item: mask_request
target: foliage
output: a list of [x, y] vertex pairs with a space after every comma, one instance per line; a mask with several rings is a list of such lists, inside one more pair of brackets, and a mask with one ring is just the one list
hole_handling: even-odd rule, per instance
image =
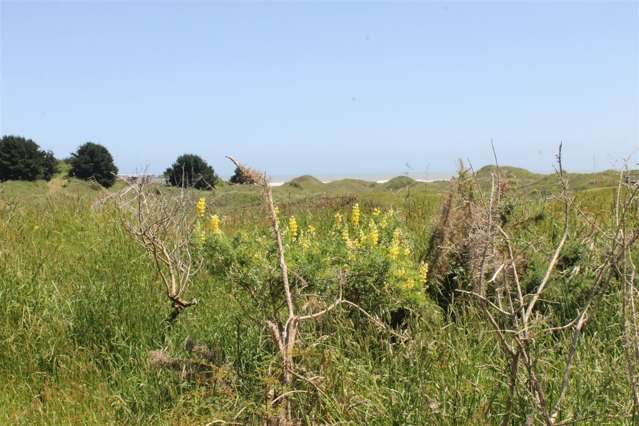
[[242, 169], [238, 167], [237, 166], [234, 172], [229, 181], [230, 183], [235, 184], [248, 184], [253, 183], [250, 176], [246, 175]]
[[164, 175], [167, 183], [172, 186], [183, 187], [192, 187], [197, 189], [206, 190], [214, 188], [218, 183], [219, 179], [215, 173], [212, 167], [207, 164], [200, 156], [191, 154], [185, 154], [178, 157], [174, 163], [165, 171]]
[[[201, 302], [180, 315], [171, 326], [165, 320], [172, 309], [158, 290], [159, 278], [146, 253], [121, 229], [119, 213], [106, 207], [100, 211], [90, 208], [103, 193], [92, 190], [86, 182], [71, 180], [69, 185], [55, 190], [44, 182], [2, 182], [0, 188], [0, 284], [0, 360], [0, 424], [261, 424], [264, 416], [264, 387], [273, 381], [274, 352], [269, 335], [253, 320], [264, 315], [247, 292], [251, 284], [264, 289], [263, 277], [275, 276], [272, 238], [259, 203], [259, 188], [232, 185], [214, 193], [189, 191], [191, 217], [199, 196], [206, 195], [205, 211], [198, 220], [205, 237], [201, 247], [195, 235], [192, 242], [208, 266], [196, 276], [186, 295]], [[501, 424], [509, 391], [500, 364], [499, 339], [473, 304], [453, 301], [444, 320], [432, 320], [430, 299], [413, 299], [387, 270], [394, 229], [401, 229], [400, 249], [411, 248], [411, 255], [398, 259], [413, 275], [418, 271], [445, 198], [431, 190], [391, 193], [378, 189], [352, 193], [337, 187], [322, 199], [316, 192], [277, 187], [274, 192], [291, 268], [318, 291], [331, 297], [337, 288], [336, 269], [345, 265], [348, 271], [344, 290], [386, 321], [384, 303], [410, 307], [416, 314], [406, 320], [411, 339], [400, 342], [346, 307], [303, 329], [307, 339], [295, 355], [302, 376], [292, 396], [296, 415], [301, 424]], [[622, 342], [621, 289], [614, 279], [604, 291], [581, 336], [559, 422], [580, 424], [635, 424]], [[615, 219], [608, 212], [614, 201], [614, 189], [593, 187], [575, 195], [583, 212], [571, 211], [571, 235], [549, 287], [548, 301], [541, 301], [536, 316], [557, 326], [574, 316], [597, 268], [596, 248], [603, 245], [593, 232], [592, 222], [603, 228]], [[530, 194], [514, 203], [508, 224], [523, 273], [521, 279], [534, 288], [560, 235], [556, 205], [550, 200]], [[192, 379], [170, 370], [153, 368], [148, 353], [163, 347], [178, 358], [189, 357], [188, 339], [206, 343], [213, 353], [211, 375]], [[539, 337], [534, 352], [543, 368], [550, 400], [558, 398], [570, 337], [560, 332]], [[530, 408], [535, 404], [523, 385], [515, 394], [512, 424], [541, 423]], [[368, 233], [371, 219], [378, 225], [379, 241], [376, 248], [363, 244], [351, 252], [338, 231], [335, 214], [339, 212], [351, 242]], [[371, 276], [383, 276], [396, 284], [387, 292], [369, 294], [379, 281]], [[431, 292], [441, 280], [432, 264], [428, 281]], [[353, 223], [353, 203], [359, 203], [360, 211], [357, 227]], [[174, 189], [157, 186], [159, 193], [179, 193]], [[290, 218], [295, 216], [296, 234], [293, 239]], [[381, 230], [381, 219], [388, 217], [388, 230]], [[527, 379], [527, 371], [520, 371], [521, 384]], [[309, 238], [309, 225], [314, 226], [315, 238]], [[456, 288], [471, 289], [469, 281]], [[318, 301], [308, 299], [309, 309]], [[294, 286], [304, 285], [293, 277]]]
[[[419, 312], [429, 305], [424, 293], [427, 275], [427, 265], [415, 263], [410, 243], [403, 234], [401, 225], [393, 210], [383, 212], [377, 208], [372, 215], [362, 215], [357, 204], [352, 211], [358, 214], [347, 220], [338, 212], [332, 225], [316, 224], [306, 220], [299, 225], [295, 216], [280, 219], [289, 268], [298, 277], [298, 285], [320, 298], [329, 299], [339, 293], [338, 271], [345, 272], [346, 280], [343, 290], [345, 299], [357, 304], [367, 311], [382, 317], [389, 318], [392, 311], [403, 308]], [[203, 240], [205, 257], [210, 273], [228, 284], [231, 292], [242, 291], [253, 299], [258, 310], [266, 309], [274, 292], [278, 291], [278, 272], [273, 269], [275, 246], [269, 230], [256, 228], [249, 233], [243, 230], [232, 236], [219, 232], [208, 232]], [[216, 216], [212, 216], [207, 229], [220, 229], [210, 223], [217, 223]]]
[[103, 145], [87, 142], [79, 147], [77, 151], [71, 155], [70, 164], [69, 176], [85, 180], [94, 180], [104, 187], [111, 187], [116, 181], [118, 170], [109, 151]]
[[57, 162], [52, 152], [48, 152], [42, 151], [38, 145], [32, 140], [17, 136], [3, 136], [0, 142], [0, 181], [13, 180], [37, 180], [39, 179], [50, 180], [57, 170]]

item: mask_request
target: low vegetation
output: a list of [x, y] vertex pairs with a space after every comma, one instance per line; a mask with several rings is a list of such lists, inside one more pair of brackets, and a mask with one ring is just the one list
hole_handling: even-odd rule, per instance
[[458, 176], [449, 182], [422, 183], [403, 176], [382, 184], [353, 180], [324, 183], [306, 175], [274, 189], [266, 177], [235, 161], [244, 185], [228, 185], [209, 190], [159, 185], [141, 179], [133, 183], [118, 182], [109, 190], [59, 174], [49, 182], [3, 182], [0, 190], [0, 423], [15, 424], [504, 424], [636, 424], [639, 415], [636, 244], [639, 234], [637, 188], [632, 171], [575, 176], [562, 170], [550, 177], [508, 167], [487, 167], [474, 172], [461, 166]]

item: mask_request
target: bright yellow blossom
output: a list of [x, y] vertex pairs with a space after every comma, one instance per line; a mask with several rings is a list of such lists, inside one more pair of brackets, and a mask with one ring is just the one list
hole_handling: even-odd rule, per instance
[[350, 240], [349, 232], [347, 228], [344, 228], [341, 233], [341, 238], [344, 242], [348, 243]]
[[352, 208], [351, 221], [354, 226], [358, 226], [359, 225], [360, 217], [360, 211], [359, 204], [355, 203]]
[[288, 223], [289, 233], [291, 237], [291, 239], [296, 239], [298, 232], [298, 225], [295, 217], [291, 216], [289, 219]]
[[392, 244], [389, 248], [389, 255], [393, 260], [398, 258], [396, 257], [398, 257], [400, 253], [400, 249], [399, 245], [395, 244]]
[[393, 233], [393, 235], [391, 243], [389, 249], [389, 254], [392, 260], [397, 259], [400, 253], [400, 246], [401, 232], [398, 227]]
[[301, 243], [303, 251], [305, 251], [310, 247], [310, 243], [305, 234], [300, 240], [301, 240]]
[[206, 201], [204, 197], [200, 197], [196, 205], [196, 213], [199, 218], [203, 217], [205, 213], [206, 207]]
[[341, 227], [343, 222], [343, 218], [341, 214], [338, 212], [336, 212], [334, 218], [336, 227], [340, 228]]
[[402, 287], [407, 290], [409, 290], [413, 288], [415, 283], [414, 284], [414, 280], [412, 278], [408, 278], [403, 284]]
[[378, 244], [379, 240], [379, 232], [377, 228], [377, 226], [373, 220], [371, 220], [369, 224], [369, 227], [368, 240], [371, 246], [375, 246]]
[[428, 277], [428, 275], [429, 267], [427, 263], [423, 262], [421, 262], [418, 268], [419, 277], [421, 282], [421, 283], [425, 283]]
[[220, 231], [220, 219], [219, 217], [216, 213], [215, 215], [211, 215], [208, 223], [209, 227], [209, 230], [213, 233], [219, 233]]
[[373, 210], [372, 214], [374, 217], [378, 217], [381, 213], [381, 210], [377, 207]]

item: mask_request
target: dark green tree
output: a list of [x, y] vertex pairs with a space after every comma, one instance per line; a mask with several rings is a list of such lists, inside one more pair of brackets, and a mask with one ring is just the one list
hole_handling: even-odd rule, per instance
[[86, 180], [93, 179], [103, 186], [108, 187], [112, 186], [115, 182], [118, 170], [114, 163], [110, 153], [103, 145], [87, 142], [78, 148], [76, 152], [71, 155], [70, 164], [69, 176]]
[[43, 151], [33, 140], [17, 136], [6, 135], [0, 139], [0, 181], [11, 180], [34, 180], [41, 179], [50, 180], [57, 170], [57, 162], [52, 153]]
[[51, 151], [47, 151], [44, 157], [44, 161], [43, 176], [46, 181], [50, 180], [57, 171], [58, 173], [58, 160], [54, 156], [54, 155]]
[[215, 173], [212, 167], [207, 164], [206, 161], [197, 155], [189, 154], [185, 154], [178, 157], [171, 167], [166, 170], [164, 174], [166, 181], [169, 185], [183, 187], [193, 187], [199, 189], [208, 190], [214, 188], [217, 184], [219, 179]]

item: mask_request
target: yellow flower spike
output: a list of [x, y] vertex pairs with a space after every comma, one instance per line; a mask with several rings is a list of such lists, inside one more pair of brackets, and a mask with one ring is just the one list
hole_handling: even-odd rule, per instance
[[221, 222], [219, 217], [216, 213], [215, 215], [211, 215], [208, 224], [209, 230], [213, 233], [220, 233], [220, 222]]
[[369, 224], [369, 229], [368, 240], [371, 246], [373, 246], [373, 247], [377, 245], [379, 241], [379, 232], [375, 223], [372, 219]]
[[358, 226], [359, 225], [360, 217], [360, 211], [359, 204], [355, 203], [352, 208], [351, 219], [351, 221], [354, 226]]
[[418, 272], [421, 283], [425, 283], [427, 281], [429, 268], [428, 264], [424, 262], [421, 262], [418, 269]]
[[406, 246], [403, 251], [404, 256], [409, 257], [411, 253], [411, 251], [410, 247]]
[[348, 243], [350, 240], [350, 238], [349, 233], [347, 228], [344, 228], [341, 233], [341, 238], [344, 242]]
[[384, 216], [380, 222], [380, 227], [383, 231], [384, 230], [386, 229], [388, 225], [388, 221], [386, 216]]
[[380, 216], [381, 212], [381, 211], [377, 206], [373, 211], [372, 215], [375, 217], [376, 217]]
[[341, 227], [343, 222], [343, 218], [341, 214], [338, 212], [336, 212], [334, 218], [336, 227]]
[[398, 258], [400, 252], [400, 248], [399, 245], [395, 244], [392, 244], [389, 248], [389, 254], [390, 258], [394, 260]]
[[311, 224], [309, 224], [307, 228], [307, 232], [310, 237], [315, 237], [316, 235], [316, 228]]
[[274, 210], [276, 218], [279, 214], [279, 208], [278, 206], [274, 206]]
[[310, 243], [308, 239], [309, 238], [303, 237], [305, 238], [301, 238], [301, 243], [303, 251], [307, 251], [310, 246]]
[[202, 246], [205, 243], [206, 239], [206, 233], [204, 229], [198, 223], [195, 228], [194, 231], [194, 236], [195, 242], [198, 246]]
[[295, 217], [291, 216], [289, 219], [288, 223], [289, 233], [291, 237], [291, 239], [296, 239], [298, 232], [298, 225]]
[[405, 289], [409, 290], [413, 288], [415, 283], [413, 279], [407, 279], [404, 284], [403, 286], [404, 288]]
[[205, 213], [206, 207], [206, 201], [204, 197], [200, 197], [196, 205], [196, 213], [199, 218], [203, 217]]

